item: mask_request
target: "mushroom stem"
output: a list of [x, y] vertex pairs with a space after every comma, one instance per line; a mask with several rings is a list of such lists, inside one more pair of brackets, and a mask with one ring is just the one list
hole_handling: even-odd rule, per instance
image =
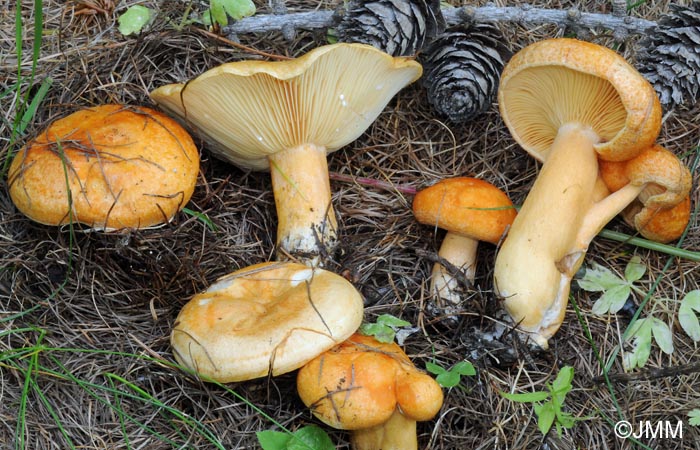
[[647, 185], [646, 184], [636, 185], [630, 183], [621, 189], [611, 194], [592, 205], [586, 215], [579, 231], [577, 247], [585, 251], [592, 240], [602, 229], [606, 224], [622, 211], [636, 199]]
[[578, 234], [595, 199], [595, 189], [598, 172], [597, 156], [594, 147], [599, 138], [591, 128], [575, 124], [568, 124], [561, 127], [551, 147], [540, 173], [514, 221], [509, 232], [500, 249], [495, 261], [494, 276], [495, 289], [504, 300], [506, 309], [522, 330], [532, 333], [532, 340], [547, 349], [547, 340], [556, 332], [562, 321], [567, 302], [571, 277], [581, 265], [585, 250], [578, 245]]
[[404, 416], [397, 408], [387, 422], [373, 427], [352, 431], [351, 438], [352, 448], [355, 450], [417, 450], [417, 442], [416, 421]]
[[[462, 271], [465, 277], [469, 282], [473, 282], [475, 278], [476, 256], [478, 244], [478, 240], [462, 236], [456, 233], [451, 232], [447, 232], [439, 250], [438, 256]], [[459, 304], [461, 300], [459, 293], [461, 291], [459, 282], [447, 268], [439, 263], [435, 263], [432, 270], [431, 279], [431, 292], [437, 294], [437, 298], [443, 300], [449, 304], [446, 306], [454, 306]]]
[[327, 153], [324, 147], [311, 144], [305, 144], [281, 151], [269, 156], [272, 183], [278, 219], [277, 240], [277, 260], [284, 260], [299, 256], [302, 262], [310, 266], [318, 266], [322, 256], [332, 251], [337, 239], [337, 223], [334, 210], [331, 203], [330, 181], [328, 176]]

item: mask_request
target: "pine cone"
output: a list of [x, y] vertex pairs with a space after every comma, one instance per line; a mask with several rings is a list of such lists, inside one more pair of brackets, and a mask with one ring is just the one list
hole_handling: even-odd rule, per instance
[[510, 57], [510, 52], [504, 43], [504, 36], [494, 25], [486, 23], [476, 23], [471, 25], [451, 28], [429, 45], [419, 57], [424, 69], [423, 84], [427, 90], [428, 100], [435, 110], [455, 123], [465, 122], [486, 111], [490, 106], [496, 95], [500, 78], [505, 62]]
[[679, 6], [675, 4], [670, 5], [671, 13], [662, 17], [658, 22], [658, 26], [652, 34], [639, 41], [640, 50], [638, 54], [637, 63], [638, 70], [651, 82], [658, 94], [661, 102], [666, 107], [670, 107], [680, 104], [697, 102], [700, 83], [700, 2], [695, 1], [688, 7]]
[[441, 12], [439, 0], [378, 0], [374, 1], [352, 0], [347, 3], [346, 7], [337, 20], [336, 31], [339, 42], [351, 42], [369, 44], [393, 56], [410, 56], [415, 54], [425, 45], [444, 30], [445, 22]]

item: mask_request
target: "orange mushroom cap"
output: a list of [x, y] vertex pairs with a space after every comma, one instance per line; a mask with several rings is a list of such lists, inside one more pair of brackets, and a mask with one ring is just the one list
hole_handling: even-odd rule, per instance
[[646, 238], [660, 242], [668, 242], [678, 238], [686, 227], [690, 217], [690, 201], [689, 194], [692, 183], [692, 177], [690, 171], [672, 152], [660, 145], [654, 144], [631, 160], [620, 162], [600, 161], [600, 175], [606, 186], [614, 193], [627, 185], [644, 186], [638, 198], [623, 211], [622, 216], [628, 224], [634, 227]]
[[413, 201], [413, 211], [417, 221], [426, 225], [432, 225], [459, 235], [481, 241], [486, 241], [496, 245], [516, 216], [516, 211], [510, 199], [501, 190], [489, 183], [480, 179], [465, 177], [456, 177], [443, 180], [418, 192]]
[[394, 343], [381, 343], [373, 337], [356, 333], [344, 342], [316, 358], [300, 369], [297, 380], [297, 386], [300, 397], [318, 419], [335, 428], [349, 430], [359, 430], [376, 426], [388, 421], [397, 409], [406, 417], [415, 421], [429, 420], [436, 415], [442, 405], [443, 395], [439, 385], [433, 378], [417, 369], [399, 346]]
[[11, 198], [19, 210], [33, 220], [48, 225], [60, 225], [72, 222], [80, 222], [96, 229], [110, 229], [141, 228], [167, 222], [189, 201], [194, 189], [199, 168], [199, 153], [191, 137], [179, 124], [165, 115], [149, 108], [109, 104], [81, 110], [57, 120], [18, 152], [9, 169], [8, 176]]

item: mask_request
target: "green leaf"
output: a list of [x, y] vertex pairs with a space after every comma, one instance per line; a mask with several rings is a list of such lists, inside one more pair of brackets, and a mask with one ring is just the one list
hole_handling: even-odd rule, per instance
[[210, 9], [205, 14], [205, 21], [209, 17], [222, 27], [228, 25], [228, 16], [235, 20], [239, 20], [245, 17], [252, 16], [256, 11], [254, 3], [250, 0], [210, 0]]
[[383, 314], [378, 317], [375, 323], [366, 323], [362, 324], [359, 331], [363, 334], [373, 336], [378, 341], [384, 343], [390, 343], [394, 341], [396, 334], [396, 329], [401, 327], [410, 326], [411, 323], [395, 317], [389, 314]]
[[682, 328], [689, 337], [695, 342], [700, 341], [700, 323], [696, 313], [700, 313], [700, 290], [694, 290], [686, 294], [686, 295], [681, 302], [678, 313], [678, 319]]
[[644, 274], [646, 270], [646, 266], [643, 264], [641, 264], [641, 257], [634, 255], [630, 260], [627, 265], [625, 269], [625, 279], [630, 283], [641, 279]]
[[648, 318], [643, 318], [637, 320], [630, 328], [625, 342], [632, 342], [633, 351], [623, 353], [623, 365], [626, 370], [632, 370], [637, 367], [643, 367], [646, 363], [649, 357], [651, 348], [653, 322]]
[[631, 292], [631, 289], [629, 285], [617, 285], [608, 289], [592, 306], [592, 312], [597, 315], [603, 315], [609, 313], [617, 313], [624, 305]]
[[430, 373], [437, 375], [439, 375], [447, 372], [447, 370], [440, 366], [434, 363], [430, 362], [426, 362], [426, 370]]
[[626, 341], [630, 341], [634, 338], [641, 336], [645, 338], [651, 338], [652, 322], [647, 318], [641, 318], [634, 322], [634, 323], [630, 328], [626, 337]]
[[451, 370], [461, 375], [468, 376], [473, 376], [476, 374], [476, 370], [472, 363], [468, 361], [461, 361], [454, 366]]
[[700, 426], [700, 409], [693, 409], [688, 413], [689, 421], [688, 420], [689, 425], [696, 426]]
[[501, 392], [503, 391], [499, 392], [501, 396], [509, 400], [521, 403], [532, 403], [546, 400], [550, 396], [550, 392], [539, 391], [528, 393], [518, 393], [520, 394]]
[[668, 354], [672, 354], [674, 350], [673, 342], [672, 337], [672, 333], [668, 325], [659, 319], [654, 317], [652, 320], [652, 331], [654, 339], [659, 347], [664, 353]]
[[384, 325], [394, 328], [406, 327], [411, 325], [411, 323], [407, 321], [398, 318], [390, 314], [382, 314], [377, 318], [376, 323]]
[[378, 341], [384, 343], [390, 343], [394, 341], [395, 331], [390, 327], [381, 324], [373, 323], [366, 324], [362, 324], [359, 329], [360, 333], [367, 335], [372, 336]]
[[460, 375], [458, 373], [451, 371], [446, 371], [436, 376], [436, 381], [441, 387], [450, 388], [458, 385], [461, 379]]
[[140, 33], [146, 25], [150, 22], [154, 15], [154, 11], [141, 5], [135, 5], [128, 8], [118, 19], [119, 24], [118, 28], [121, 33], [126, 36], [136, 33]]
[[638, 367], [641, 368], [646, 364], [650, 355], [651, 345], [651, 336], [647, 337], [639, 337], [634, 339], [633, 344], [633, 350], [630, 352], [625, 352], [623, 355], [623, 365], [626, 370], [632, 370]]
[[293, 433], [293, 437], [289, 442], [287, 448], [289, 450], [334, 450], [335, 446], [325, 431], [316, 425], [309, 425], [301, 428]]
[[556, 421], [563, 427], [567, 429], [573, 427], [577, 420], [574, 416], [567, 412], [559, 411], [556, 414]]
[[260, 431], [255, 433], [261, 446], [263, 450], [283, 450], [287, 449], [287, 443], [291, 440], [292, 436], [290, 434], [282, 432], [265, 430], [267, 431]]
[[263, 450], [334, 450], [335, 447], [327, 433], [319, 427], [315, 425], [310, 425], [301, 428], [291, 434], [290, 433], [275, 431], [262, 431], [255, 433]]
[[604, 267], [594, 263], [591, 268], [587, 269], [583, 278], [577, 281], [578, 285], [583, 289], [590, 292], [603, 292], [615, 286], [627, 284], [626, 280], [622, 279], [608, 269]]
[[553, 405], [549, 402], [547, 402], [538, 407], [539, 406], [535, 406], [535, 411], [538, 417], [538, 428], [543, 435], [546, 435], [549, 431], [551, 427], [554, 422], [556, 415]]
[[552, 384], [552, 392], [569, 392], [572, 387], [572, 383], [574, 375], [574, 371], [573, 367], [569, 366], [563, 366], [560, 370], [556, 378]]
[[563, 405], [566, 395], [572, 388], [572, 382], [574, 374], [573, 366], [563, 366], [560, 370], [550, 389], [551, 391], [552, 400], [553, 404], [559, 408]]

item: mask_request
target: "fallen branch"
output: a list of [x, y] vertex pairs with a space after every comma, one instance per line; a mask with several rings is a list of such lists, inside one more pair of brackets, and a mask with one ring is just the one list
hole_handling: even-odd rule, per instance
[[[449, 26], [472, 21], [480, 22], [517, 23], [524, 25], [554, 24], [563, 27], [575, 27], [585, 29], [603, 28], [613, 31], [614, 38], [621, 40], [630, 34], [643, 34], [655, 27], [656, 22], [630, 16], [622, 15], [618, 12], [611, 14], [587, 13], [576, 9], [556, 10], [537, 8], [526, 5], [511, 7], [500, 7], [489, 5], [481, 7], [444, 8], [442, 12]], [[290, 29], [300, 29], [311, 30], [332, 27], [334, 20], [334, 11], [314, 11], [279, 14], [256, 15], [242, 19], [222, 29], [230, 38], [235, 40], [236, 35], [277, 31], [288, 33]]]
[[[613, 382], [626, 383], [637, 381], [648, 381], [656, 379], [681, 375], [687, 375], [700, 372], [700, 363], [691, 363], [682, 365], [666, 367], [646, 369], [637, 373], [625, 374], [627, 373], [608, 374], [608, 379]], [[593, 383], [601, 383], [605, 382], [605, 377], [601, 375], [593, 378]]]

